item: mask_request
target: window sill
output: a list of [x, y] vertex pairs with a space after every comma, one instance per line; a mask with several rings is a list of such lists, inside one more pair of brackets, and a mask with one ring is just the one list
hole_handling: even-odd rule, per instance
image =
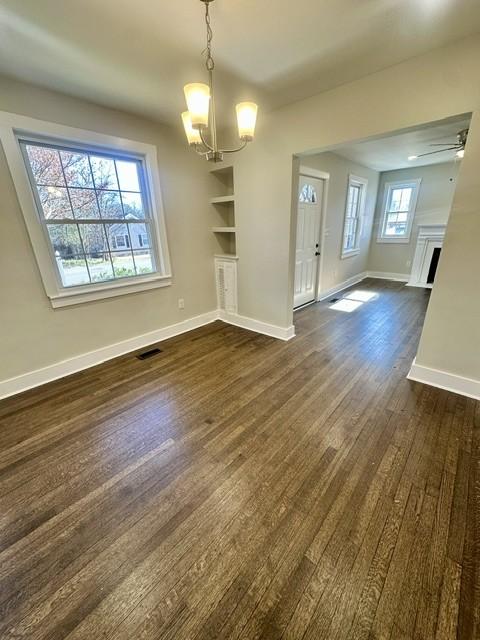
[[360, 253], [360, 249], [354, 249], [356, 250], [345, 251], [341, 253], [341, 259], [345, 259], [351, 257], [358, 256]]
[[166, 276], [155, 275], [155, 276], [134, 281], [117, 283], [92, 287], [76, 287], [75, 290], [65, 290], [57, 294], [49, 296], [51, 304], [53, 308], [59, 308], [93, 301], [115, 297], [127, 294], [135, 293], [152, 289], [171, 285], [172, 279], [170, 275]]
[[410, 237], [402, 237], [394, 238], [378, 237], [377, 239], [377, 243], [382, 243], [403, 244], [408, 244], [410, 241]]

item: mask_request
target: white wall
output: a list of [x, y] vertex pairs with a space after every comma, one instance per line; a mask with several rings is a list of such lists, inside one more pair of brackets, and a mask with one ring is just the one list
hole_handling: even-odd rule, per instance
[[325, 149], [354, 140], [363, 139], [461, 114], [474, 112], [465, 156], [461, 168], [441, 259], [418, 355], [419, 361], [480, 380], [480, 297], [471, 294], [478, 290], [478, 274], [480, 270], [480, 253], [477, 248], [480, 231], [480, 183], [477, 176], [480, 163], [480, 85], [476, 80], [480, 66], [480, 36], [475, 36], [313, 97], [260, 116], [257, 140], [236, 158], [236, 194], [237, 248], [239, 256], [239, 313], [285, 327], [291, 325], [293, 301], [294, 230], [291, 213], [292, 193], [292, 156], [301, 152]]
[[[301, 165], [329, 173], [323, 248], [323, 257], [319, 291], [319, 295], [332, 289], [351, 278], [366, 271], [369, 252], [370, 240], [377, 195], [379, 176], [378, 172], [344, 158], [332, 152], [326, 152], [301, 158]], [[358, 255], [341, 258], [344, 222], [349, 174], [364, 178], [368, 180], [365, 209], [361, 225], [360, 251]]]
[[[478, 108], [472, 120], [469, 139], [458, 176], [458, 180], [434, 286], [416, 359], [417, 365], [480, 381], [480, 252], [479, 248], [480, 228], [480, 182], [479, 178], [480, 156], [480, 112]], [[476, 397], [480, 396], [476, 385]]]
[[[461, 162], [444, 163], [385, 172], [381, 172], [368, 265], [368, 270], [373, 271], [409, 275], [410, 273], [418, 235], [418, 226], [422, 224], [446, 224], [448, 220], [456, 186], [456, 181]], [[410, 241], [406, 243], [383, 243], [378, 241], [378, 232], [383, 213], [385, 188], [385, 183], [405, 180], [413, 180], [421, 178], [421, 181]]]
[[[206, 176], [206, 163], [187, 148], [182, 138], [168, 128], [136, 117], [13, 81], [0, 78], [0, 109], [46, 120], [156, 145], [173, 273], [173, 286], [54, 310], [45, 293], [4, 155], [0, 148], [0, 217], [1, 221], [0, 246], [0, 381], [167, 326], [212, 310], [216, 307], [213, 270], [214, 241], [210, 229], [209, 185]], [[185, 310], [178, 310], [178, 298], [185, 298]]]

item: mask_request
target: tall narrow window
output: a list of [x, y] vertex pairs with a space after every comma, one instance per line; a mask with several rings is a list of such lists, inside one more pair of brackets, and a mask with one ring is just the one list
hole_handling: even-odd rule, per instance
[[386, 183], [383, 207], [383, 213], [379, 227], [378, 242], [409, 242], [421, 179], [409, 181]]
[[350, 175], [348, 183], [345, 213], [343, 237], [342, 250], [341, 254], [342, 258], [357, 255], [360, 250], [360, 239], [362, 222], [362, 218], [364, 214], [366, 194], [366, 190], [368, 183], [366, 179]]

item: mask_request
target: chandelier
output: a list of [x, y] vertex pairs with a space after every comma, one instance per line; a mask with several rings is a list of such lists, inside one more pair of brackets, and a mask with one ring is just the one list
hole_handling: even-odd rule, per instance
[[213, 162], [222, 162], [224, 154], [237, 152], [243, 149], [247, 143], [253, 140], [258, 106], [252, 102], [242, 102], [236, 105], [238, 132], [241, 143], [237, 148], [229, 149], [222, 149], [218, 148], [216, 125], [213, 74], [215, 64], [212, 55], [212, 44], [213, 32], [211, 26], [209, 11], [209, 4], [214, 0], [201, 0], [205, 5], [205, 18], [207, 41], [205, 51], [206, 59], [205, 63], [208, 75], [208, 84], [200, 83], [192, 83], [185, 85], [184, 92], [188, 110], [182, 113], [183, 124], [189, 145], [200, 155]]

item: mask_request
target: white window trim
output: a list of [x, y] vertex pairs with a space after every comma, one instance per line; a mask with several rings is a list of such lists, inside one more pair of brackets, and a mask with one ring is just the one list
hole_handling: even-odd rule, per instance
[[[385, 186], [380, 219], [378, 228], [377, 243], [391, 243], [396, 244], [401, 243], [406, 244], [410, 242], [411, 235], [416, 209], [421, 182], [421, 178], [415, 179], [390, 182], [385, 183]], [[407, 218], [407, 229], [405, 235], [394, 237], [385, 235], [384, 231], [387, 215], [387, 205], [390, 191], [395, 188], [403, 187], [415, 186], [410, 207]]]
[[[360, 254], [360, 243], [363, 231], [363, 227], [366, 203], [368, 180], [362, 177], [351, 174], [348, 177], [345, 203], [344, 218], [342, 229], [341, 244], [341, 259], [352, 257]], [[361, 186], [359, 210], [356, 244], [354, 248], [347, 250], [344, 249], [345, 233], [346, 222], [348, 202], [348, 198], [350, 186]]]
[[[55, 308], [127, 294], [170, 285], [172, 278], [158, 168], [156, 146], [113, 136], [39, 120], [12, 113], [0, 111], [0, 138], [7, 160], [46, 293]], [[146, 188], [152, 216], [151, 227], [158, 253], [155, 257], [158, 271], [153, 274], [89, 285], [66, 288], [62, 286], [55, 266], [52, 260], [50, 247], [45, 237], [17, 136], [45, 138], [58, 144], [76, 144], [105, 151], [126, 153], [137, 156], [143, 163], [146, 179]]]

